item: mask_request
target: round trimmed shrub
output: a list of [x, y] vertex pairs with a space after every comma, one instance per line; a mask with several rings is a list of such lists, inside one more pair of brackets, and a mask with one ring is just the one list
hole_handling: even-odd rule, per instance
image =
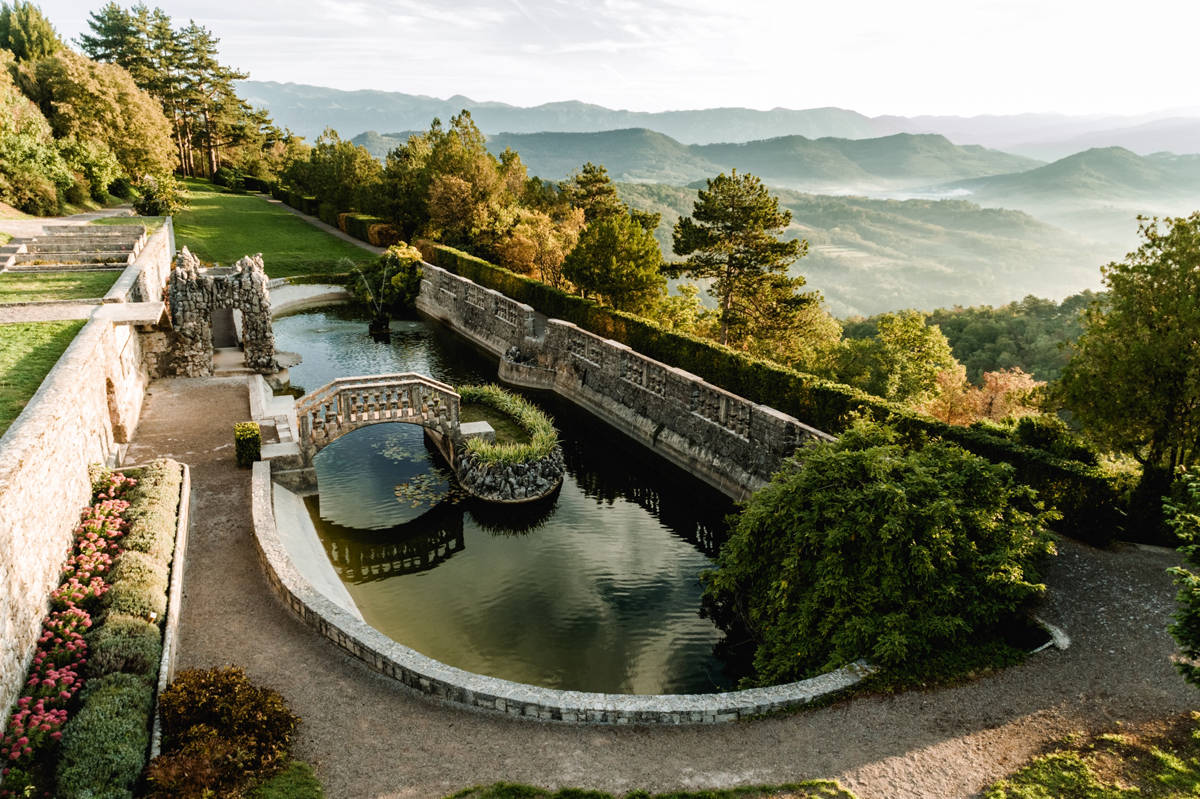
[[126, 551], [119, 558], [110, 575], [111, 587], [105, 595], [105, 601], [111, 614], [115, 613], [145, 618], [153, 613], [160, 621], [166, 609], [168, 578], [168, 568], [152, 556], [137, 551]]
[[142, 618], [110, 611], [103, 625], [88, 634], [88, 658], [87, 669], [90, 677], [97, 677], [112, 673], [123, 672], [144, 678], [152, 685], [157, 679], [162, 651], [162, 635], [157, 625]]
[[89, 682], [83, 693], [83, 702], [79, 711], [64, 727], [57, 773], [57, 798], [62, 799], [125, 799], [133, 795], [132, 790], [144, 767], [149, 740], [148, 721], [153, 703], [152, 689], [142, 680], [133, 675], [116, 673]]

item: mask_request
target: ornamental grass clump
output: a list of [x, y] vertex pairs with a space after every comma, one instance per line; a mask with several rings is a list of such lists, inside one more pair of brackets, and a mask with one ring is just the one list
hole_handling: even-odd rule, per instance
[[485, 405], [509, 416], [530, 438], [529, 443], [490, 443], [478, 438], [468, 439], [467, 450], [482, 463], [492, 464], [533, 462], [549, 456], [558, 444], [558, 435], [550, 417], [523, 397], [509, 392], [495, 385], [457, 387], [461, 402]]
[[754, 674], [747, 684], [770, 685], [808, 677], [864, 658], [900, 682], [923, 679], [931, 664], [954, 657], [970, 663], [971, 651], [996, 645], [997, 656], [1014, 657], [1017, 652], [1001, 648], [1003, 629], [1045, 591], [1037, 576], [1038, 561], [1055, 551], [1047, 527], [1056, 514], [1044, 511], [1031, 489], [1014, 482], [1012, 466], [994, 464], [944, 441], [906, 441], [892, 428], [860, 421], [836, 442], [806, 447], [749, 500], [736, 519], [732, 536], [721, 550], [716, 570], [704, 573], [706, 608], [720, 625], [755, 642]]

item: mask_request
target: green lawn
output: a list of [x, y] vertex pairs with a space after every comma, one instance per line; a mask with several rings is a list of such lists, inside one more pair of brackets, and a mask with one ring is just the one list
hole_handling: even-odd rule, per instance
[[44, 378], [85, 323], [81, 321], [0, 324], [0, 436], [4, 433], [17, 417], [38, 388]]
[[477, 403], [462, 403], [460, 407], [460, 421], [466, 423], [470, 422], [485, 421], [489, 423], [495, 432], [496, 444], [525, 444], [531, 441], [529, 434], [520, 426], [514, 418], [496, 409]]
[[204, 181], [187, 180], [190, 207], [175, 216], [177, 246], [186, 246], [204, 261], [228, 265], [245, 255], [262, 252], [268, 275], [273, 278], [326, 272], [348, 272], [348, 267], [338, 265], [343, 258], [358, 264], [372, 261], [377, 257], [368, 251], [323, 232], [280, 207], [254, 195], [240, 195], [227, 192]]
[[1159, 797], [1163, 799], [1181, 799], [1200, 796], [1200, 714], [1193, 713], [1138, 729], [1100, 735], [1094, 738], [1070, 740], [1061, 748], [1038, 757], [1009, 777], [987, 788], [983, 794], [986, 799], [1133, 799], [1139, 797]]
[[120, 275], [121, 271], [71, 271], [67, 272], [33, 272], [23, 273], [9, 272], [0, 274], [0, 303], [28, 302], [50, 300], [74, 300], [103, 297], [112, 286]]
[[159, 229], [164, 222], [165, 217], [159, 216], [142, 217], [142, 216], [120, 216], [116, 217], [106, 217], [94, 220], [90, 224], [94, 225], [107, 226], [140, 225], [146, 228], [147, 232], [151, 234]]

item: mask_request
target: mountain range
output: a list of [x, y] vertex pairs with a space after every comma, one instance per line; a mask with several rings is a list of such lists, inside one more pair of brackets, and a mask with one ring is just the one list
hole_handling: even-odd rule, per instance
[[466, 108], [485, 133], [587, 132], [644, 127], [690, 145], [749, 141], [795, 135], [811, 138], [876, 138], [897, 133], [940, 133], [956, 144], [976, 144], [1048, 161], [1090, 147], [1122, 146], [1142, 155], [1163, 150], [1185, 153], [1200, 152], [1200, 113], [1194, 109], [1137, 116], [1070, 116], [1054, 114], [1024, 114], [1000, 116], [870, 116], [840, 108], [754, 110], [740, 107], [656, 112], [635, 112], [570, 101], [523, 107], [456, 96], [444, 99], [398, 92], [368, 90], [348, 91], [291, 83], [243, 81], [238, 84], [239, 93], [253, 105], [267, 108], [277, 123], [311, 139], [329, 126], [347, 135], [366, 130], [425, 130], [435, 116], [444, 120]]
[[[614, 180], [687, 185], [735, 168], [758, 176], [771, 185], [820, 192], [876, 192], [928, 186], [946, 182], [1021, 171], [1039, 166], [1041, 162], [975, 146], [958, 146], [935, 134], [900, 134], [872, 139], [807, 138], [799, 135], [735, 144], [685, 145], [663, 134], [643, 128], [584, 133], [491, 134], [487, 146], [496, 154], [509, 147], [519, 153], [530, 174], [549, 180], [563, 180], [587, 161], [604, 165]], [[383, 134], [369, 131], [352, 139], [379, 158], [406, 140], [411, 133]]]

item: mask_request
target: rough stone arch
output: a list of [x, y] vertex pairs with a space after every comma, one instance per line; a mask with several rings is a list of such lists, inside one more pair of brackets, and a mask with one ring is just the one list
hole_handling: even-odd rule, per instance
[[261, 253], [241, 258], [231, 267], [204, 268], [197, 257], [184, 246], [167, 282], [171, 318], [176, 340], [176, 372], [186, 376], [203, 376], [212, 374], [213, 344], [212, 318], [214, 309], [229, 308], [240, 312], [242, 317], [242, 338], [246, 367], [267, 375], [277, 370], [267, 277]]

